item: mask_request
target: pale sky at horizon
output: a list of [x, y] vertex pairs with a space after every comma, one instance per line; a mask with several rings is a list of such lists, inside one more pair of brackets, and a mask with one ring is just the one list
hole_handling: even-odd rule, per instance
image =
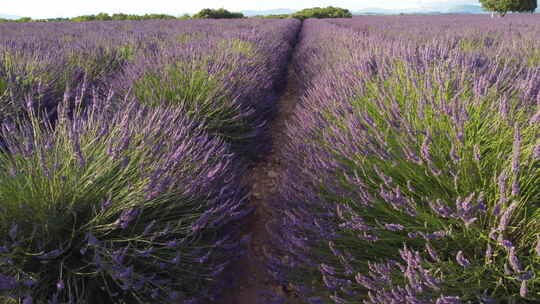
[[90, 0], [16, 0], [12, 1], [6, 0], [0, 9], [0, 14], [24, 16], [35, 18], [70, 17], [87, 14], [96, 14], [100, 12], [105, 12], [110, 14], [122, 12], [134, 14], [155, 13], [164, 13], [174, 15], [180, 15], [184, 13], [194, 13], [203, 8], [224, 8], [232, 11], [251, 10], [265, 10], [282, 8], [293, 9], [300, 9], [310, 7], [331, 5], [346, 8], [354, 11], [359, 9], [370, 8], [401, 9], [431, 7], [438, 7], [451, 4], [479, 4], [478, 0], [297, 0], [293, 1], [287, 0], [199, 0], [192, 1], [180, 0]]

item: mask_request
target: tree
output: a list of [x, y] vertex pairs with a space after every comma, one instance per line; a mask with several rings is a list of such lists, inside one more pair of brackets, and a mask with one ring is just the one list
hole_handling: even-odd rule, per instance
[[302, 20], [309, 18], [352, 18], [352, 15], [349, 10], [330, 6], [329, 7], [323, 8], [318, 7], [305, 9], [300, 11], [293, 14], [292, 17]]
[[95, 16], [95, 19], [99, 21], [108, 21], [112, 20], [111, 16], [110, 16], [106, 13], [99, 13], [99, 14]]
[[19, 19], [18, 18], [17, 22], [31, 22], [33, 21], [32, 18], [28, 17], [23, 17]]
[[203, 9], [192, 17], [195, 19], [229, 19], [244, 18], [244, 15], [242, 13], [238, 13], [230, 12], [227, 10], [222, 8], [218, 9], [213, 9], [205, 8], [207, 9]]
[[531, 12], [531, 13], [535, 11], [537, 7], [537, 0], [480, 0], [480, 2], [485, 9], [492, 12], [492, 18], [496, 12], [501, 16], [505, 16], [509, 12]]

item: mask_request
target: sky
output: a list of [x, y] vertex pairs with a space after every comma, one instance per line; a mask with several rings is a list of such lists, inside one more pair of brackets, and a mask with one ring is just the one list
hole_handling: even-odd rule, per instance
[[253, 10], [265, 10], [281, 8], [294, 9], [299, 9], [318, 6], [336, 6], [346, 8], [352, 11], [367, 8], [406, 9], [412, 8], [437, 7], [453, 4], [478, 4], [478, 0], [293, 0], [170, 0], [48, 0], [3, 0], [7, 2], [0, 6], [0, 14], [6, 14], [36, 18], [69, 17], [87, 14], [95, 14], [101, 12], [105, 12], [110, 14], [119, 12], [136, 14], [153, 13], [164, 13], [174, 15], [180, 15], [184, 13], [192, 14], [203, 8], [224, 8], [232, 11]]

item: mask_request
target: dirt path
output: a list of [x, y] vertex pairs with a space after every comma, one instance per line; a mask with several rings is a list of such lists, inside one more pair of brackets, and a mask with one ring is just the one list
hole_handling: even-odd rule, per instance
[[281, 150], [287, 145], [286, 130], [286, 123], [291, 117], [299, 97], [296, 78], [290, 68], [287, 77], [287, 86], [278, 104], [278, 113], [276, 119], [272, 122], [271, 129], [272, 147], [267, 156], [262, 160], [247, 174], [245, 182], [251, 186], [251, 197], [250, 202], [256, 209], [249, 222], [245, 231], [252, 235], [248, 250], [248, 254], [233, 267], [234, 276], [239, 278], [236, 290], [227, 291], [220, 304], [263, 304], [267, 294], [272, 293], [282, 295], [281, 287], [277, 285], [267, 273], [265, 268], [264, 253], [265, 247], [269, 238], [265, 225], [269, 221], [271, 214], [268, 208], [268, 202], [274, 195], [277, 190], [277, 185], [283, 169]]

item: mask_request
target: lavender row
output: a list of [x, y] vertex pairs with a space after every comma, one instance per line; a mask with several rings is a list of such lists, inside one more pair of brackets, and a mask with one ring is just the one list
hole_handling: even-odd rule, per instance
[[[189, 22], [149, 22], [131, 23], [89, 23], [85, 26], [55, 23], [40, 29], [24, 24], [20, 28], [0, 27], [4, 60], [0, 65], [4, 102], [12, 108], [2, 109], [2, 148], [0, 158], [0, 303], [212, 303], [230, 283], [225, 269], [244, 252], [248, 237], [242, 237], [242, 222], [253, 211], [247, 204], [248, 191], [241, 181], [248, 163], [242, 144], [258, 147], [258, 142], [245, 140], [263, 133], [274, 109], [275, 96], [299, 25], [297, 21]], [[59, 44], [66, 37], [73, 37], [73, 45]], [[14, 32], [25, 38], [15, 40]], [[81, 78], [72, 77], [75, 69]], [[245, 151], [258, 151], [250, 146]]]
[[276, 22], [260, 29], [252, 28], [228, 32], [213, 36], [200, 37], [198, 32], [185, 34], [180, 43], [174, 40], [163, 43], [155, 52], [138, 54], [132, 64], [126, 66], [124, 73], [115, 80], [115, 87], [125, 93], [131, 92], [137, 100], [143, 103], [157, 104], [166, 103], [183, 108], [197, 118], [206, 120], [209, 132], [226, 139], [236, 151], [255, 157], [263, 152], [266, 141], [259, 139], [267, 133], [267, 120], [272, 118], [289, 54], [299, 25], [298, 21]]
[[305, 93], [287, 130], [291, 144], [287, 148], [287, 172], [274, 203], [275, 220], [268, 226], [276, 251], [268, 257], [270, 273], [307, 303], [497, 303], [503, 301], [525, 303], [538, 301], [540, 288], [537, 270], [540, 263], [540, 237], [538, 233], [538, 190], [540, 151], [539, 133], [540, 68], [529, 45], [536, 45], [540, 26], [536, 19], [519, 17], [491, 24], [489, 31], [471, 30], [486, 28], [488, 22], [482, 16], [452, 16], [448, 17], [369, 17], [330, 21], [305, 21], [294, 67]]
[[[87, 98], [94, 94], [104, 97], [111, 88], [122, 96], [130, 94], [145, 103], [182, 103], [188, 113], [196, 113], [197, 119], [209, 118], [212, 132], [228, 138], [236, 146], [254, 146], [250, 154], [255, 155], [259, 152], [253, 139], [263, 134], [265, 121], [272, 113], [286, 62], [298, 27], [298, 21], [243, 20], [239, 21], [193, 21], [92, 22], [86, 24], [64, 23], [54, 23], [37, 27], [33, 24], [4, 24], [0, 26], [0, 85], [1, 119], [19, 114], [27, 100], [31, 100], [35, 107], [48, 113], [53, 121], [56, 117], [55, 105], [61, 100], [65, 90], [85, 86], [94, 88]], [[197, 90], [205, 91], [202, 95], [196, 94]]]

